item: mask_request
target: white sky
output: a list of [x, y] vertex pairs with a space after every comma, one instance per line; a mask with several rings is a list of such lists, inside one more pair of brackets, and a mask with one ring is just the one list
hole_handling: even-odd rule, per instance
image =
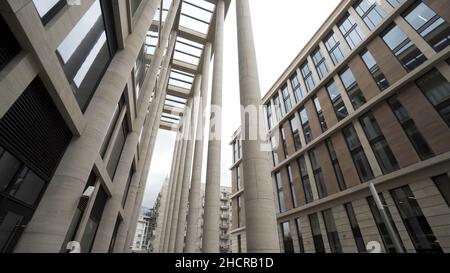
[[[341, 0], [250, 0], [251, 11], [253, 26], [262, 96], [264, 95], [320, 27], [338, 4]], [[240, 125], [239, 89], [237, 41], [235, 9], [234, 2], [239, 0], [233, 0], [228, 12], [225, 24], [225, 52], [223, 98], [222, 157], [222, 167], [221, 184], [225, 186], [231, 186], [231, 174], [229, 169], [232, 164], [232, 150], [229, 144], [232, 135]], [[152, 207], [164, 180], [170, 172], [175, 137], [175, 133], [160, 130], [156, 144], [144, 200], [143, 206]], [[204, 163], [208, 159], [205, 150]]]

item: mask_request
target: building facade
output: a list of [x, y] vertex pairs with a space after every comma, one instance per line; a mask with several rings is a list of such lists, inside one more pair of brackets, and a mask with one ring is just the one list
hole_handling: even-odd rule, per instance
[[146, 207], [141, 207], [136, 228], [135, 235], [133, 242], [132, 248], [132, 252], [145, 253], [150, 251], [150, 247], [152, 232], [152, 219], [155, 219], [154, 214], [154, 210]]
[[[450, 252], [450, 190], [450, 117], [449, 113], [450, 97], [450, 14], [447, 0], [393, 1], [343, 0], [336, 9], [263, 98], [272, 152], [273, 167], [271, 171], [276, 202], [280, 248], [285, 252], [333, 252], [367, 252], [367, 245], [379, 244], [382, 252]], [[240, 160], [235, 160], [233, 167], [234, 214], [238, 215], [239, 177]], [[369, 189], [370, 182], [374, 184], [389, 220], [385, 221]], [[393, 233], [389, 232], [388, 225], [393, 226]], [[396, 238], [400, 246], [395, 245]]]

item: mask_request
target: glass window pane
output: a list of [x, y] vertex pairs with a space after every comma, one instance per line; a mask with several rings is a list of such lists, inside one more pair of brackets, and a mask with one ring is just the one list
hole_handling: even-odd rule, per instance
[[4, 191], [19, 169], [21, 165], [21, 162], [1, 147], [0, 148], [0, 191]]

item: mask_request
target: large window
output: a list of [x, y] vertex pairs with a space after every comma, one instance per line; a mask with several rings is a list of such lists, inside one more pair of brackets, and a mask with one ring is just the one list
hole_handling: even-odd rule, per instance
[[325, 253], [325, 248], [320, 226], [319, 219], [316, 213], [308, 215], [311, 227], [311, 232], [312, 232], [315, 249], [316, 253]]
[[268, 130], [272, 129], [273, 125], [272, 116], [272, 109], [270, 103], [269, 103], [263, 108], [265, 108], [266, 114], [266, 123]]
[[288, 152], [287, 143], [284, 127], [280, 127], [280, 137], [282, 144], [284, 155], [285, 159], [286, 158], [289, 156]]
[[242, 209], [241, 206], [241, 196], [237, 196], [236, 200], [237, 204], [236, 207], [237, 205], [237, 226], [238, 228], [241, 227], [242, 222], [241, 219], [242, 215], [241, 210]]
[[106, 137], [105, 137], [100, 150], [100, 155], [104, 158], [113, 133], [118, 120], [120, 114], [123, 109], [125, 104], [125, 100], [123, 96], [122, 96], [117, 106], [108, 126], [108, 129]]
[[287, 253], [294, 253], [294, 249], [291, 231], [290, 229], [290, 225], [289, 221], [281, 224], [281, 228], [283, 236], [283, 240], [284, 252]]
[[338, 26], [342, 34], [345, 38], [351, 49], [353, 49], [363, 40], [364, 36], [364, 35], [357, 24], [356, 23], [354, 19], [350, 14], [346, 14], [342, 20], [338, 23]]
[[393, 24], [383, 33], [381, 35], [382, 38], [393, 53], [408, 72], [413, 70], [421, 64], [425, 62], [427, 59], [424, 55], [397, 25]]
[[450, 128], [450, 83], [441, 75], [437, 69], [433, 69], [415, 82], [422, 91], [444, 120]]
[[351, 70], [349, 69], [351, 68], [347, 68], [340, 72], [340, 77], [343, 84], [350, 99], [355, 110], [362, 106], [366, 101]]
[[305, 157], [303, 155], [299, 157], [298, 161], [298, 165], [300, 170], [301, 180], [305, 197], [306, 203], [311, 203], [314, 199], [311, 186], [306, 163]]
[[238, 192], [241, 190], [241, 175], [240, 166], [237, 166], [236, 169], [236, 188]]
[[115, 174], [122, 152], [128, 133], [128, 124], [126, 118], [124, 118], [124, 119], [119, 130], [119, 133], [112, 149], [111, 155], [107, 164], [106, 168], [111, 179], [112, 181], [114, 178]]
[[276, 116], [278, 123], [283, 118], [283, 114], [282, 112], [280, 99], [278, 95], [277, 95], [273, 97], [273, 101], [275, 109]]
[[285, 84], [282, 88], [281, 90], [283, 98], [283, 100], [286, 112], [287, 114], [292, 108], [292, 104], [291, 100], [290, 95], [287, 84]]
[[328, 150], [333, 167], [338, 183], [339, 189], [342, 191], [346, 189], [346, 186], [343, 174], [333, 145], [331, 139], [327, 139], [325, 142]]
[[404, 13], [404, 18], [434, 49], [438, 52], [442, 50], [447, 47], [450, 43], [450, 27], [449, 23], [442, 18], [424, 3], [422, 1], [418, 1], [415, 5], [411, 7], [408, 11]]
[[355, 9], [359, 15], [363, 20], [366, 24], [370, 30], [374, 30], [383, 20], [386, 16], [387, 14], [386, 12], [377, 1], [369, 0], [359, 0], [354, 6]]
[[132, 165], [130, 169], [126, 184], [121, 204], [122, 204], [122, 208], [125, 208], [126, 203], [128, 199], [128, 196], [134, 172], [135, 172], [134, 166]]
[[293, 117], [289, 119], [289, 121], [291, 128], [293, 138], [294, 142], [294, 146], [296, 151], [300, 149], [301, 149], [301, 142], [299, 130], [299, 125], [296, 117], [294, 115]]
[[369, 112], [359, 119], [370, 144], [379, 164], [384, 174], [390, 173], [399, 169], [399, 165], [386, 140], [375, 118], [371, 112]]
[[297, 73], [294, 73], [290, 78], [290, 80], [293, 90], [294, 95], [297, 103], [299, 103], [304, 97], [306, 95], [304, 90], [303, 89], [298, 78], [298, 77]]
[[134, 71], [135, 93], [136, 99], [137, 101], [140, 95], [140, 91], [144, 82], [145, 78], [146, 75], [150, 65], [146, 56], [147, 52], [147, 46], [145, 42], [144, 40], [144, 44], [142, 46], [135, 63], [134, 67]]
[[312, 99], [314, 103], [315, 108], [317, 116], [318, 116], [319, 121], [322, 132], [324, 132], [328, 129], [322, 108], [320, 104], [319, 100], [315, 95]]
[[293, 178], [292, 169], [290, 165], [288, 165], [287, 168], [289, 182], [290, 188], [291, 197], [293, 206], [295, 208], [298, 206], [297, 201], [295, 185], [295, 182]]
[[299, 245], [300, 253], [305, 253], [303, 238], [302, 233], [302, 229], [300, 221], [300, 218], [296, 218], [295, 221], [297, 233]]
[[57, 48], [57, 52], [63, 65], [64, 71], [73, 88], [74, 93], [80, 108], [84, 111], [87, 107], [109, 63], [117, 48], [113, 33], [106, 30], [104, 22], [105, 18], [109, 18], [108, 14], [102, 14], [102, 6], [112, 4], [108, 1], [103, 1], [101, 6], [100, 0], [96, 0], [89, 9]]
[[330, 247], [332, 253], [342, 253], [342, 247], [340, 241], [339, 236], [332, 212], [332, 209], [328, 209], [321, 212], [324, 220], [325, 226]]
[[365, 182], [374, 178], [374, 176], [371, 168], [358, 137], [357, 133], [352, 125], [350, 125], [343, 129], [343, 134], [355, 165], [356, 169], [361, 180]]
[[395, 8], [402, 4], [405, 0], [387, 0], [390, 5]]
[[326, 87], [328, 93], [331, 101], [332, 102], [335, 113], [338, 120], [339, 121], [343, 119], [348, 116], [348, 111], [343, 101], [342, 97], [334, 80], [333, 80], [327, 84]]
[[325, 38], [324, 43], [333, 62], [335, 66], [342, 62], [345, 53], [341, 47], [340, 42], [337, 38], [334, 32], [332, 32]]
[[413, 119], [409, 115], [407, 111], [398, 99], [396, 95], [392, 96], [388, 101], [396, 117], [400, 123], [404, 131], [408, 137], [415, 149], [421, 159], [425, 160], [434, 156], [434, 154], [427, 142], [419, 130], [416, 126]]
[[14, 35], [11, 31], [8, 25], [5, 21], [2, 15], [0, 15], [0, 28], [2, 31], [2, 37], [0, 40], [0, 71], [16, 56], [18, 55], [21, 50], [21, 48]]
[[312, 57], [313, 60], [320, 79], [323, 79], [329, 72], [329, 70], [326, 63], [324, 55], [323, 55], [321, 50], [319, 47], [313, 52]]
[[374, 79], [377, 85], [380, 89], [382, 91], [389, 87], [390, 85], [382, 71], [380, 69], [377, 63], [371, 53], [366, 49], [364, 49], [361, 53], [360, 55], [363, 61]]
[[405, 186], [391, 191], [392, 197], [397, 207], [404, 224], [411, 238], [415, 248], [418, 253], [437, 253], [435, 252], [441, 253], [443, 252], [429, 224], [417, 202], [415, 197], [408, 186]]
[[349, 221], [353, 236], [354, 237], [357, 248], [360, 253], [364, 253], [367, 252], [363, 237], [361, 233], [359, 225], [357, 221], [356, 215], [354, 211], [353, 207], [351, 203], [347, 203], [345, 204], [344, 205]]
[[303, 130], [306, 143], [307, 144], [311, 142], [312, 140], [312, 133], [307, 112], [308, 111], [304, 108], [301, 108], [299, 111], [300, 116]]
[[437, 176], [432, 178], [440, 192], [443, 197], [449, 206], [450, 206], [450, 178], [448, 174], [443, 174], [439, 176]]
[[328, 196], [326, 185], [321, 166], [317, 158], [317, 152], [315, 149], [311, 149], [313, 150], [310, 150], [309, 155], [313, 171], [316, 184], [318, 192], [319, 198], [323, 198], [327, 196]]
[[279, 173], [278, 171], [276, 174], [275, 172], [275, 180], [277, 191], [278, 200], [279, 206], [279, 212], [282, 213], [286, 211], [285, 198], [283, 187], [283, 184], [280, 171]]
[[272, 152], [272, 158], [274, 166], [278, 165], [279, 163], [278, 149], [278, 145], [275, 137], [271, 137], [270, 139]]
[[41, 18], [42, 22], [44, 25], [48, 23], [67, 3], [67, 1], [65, 0], [33, 0], [34, 6], [35, 6], [38, 13]]
[[300, 68], [308, 93], [314, 89], [315, 85], [312, 72], [309, 66], [308, 62], [306, 62], [302, 64]]

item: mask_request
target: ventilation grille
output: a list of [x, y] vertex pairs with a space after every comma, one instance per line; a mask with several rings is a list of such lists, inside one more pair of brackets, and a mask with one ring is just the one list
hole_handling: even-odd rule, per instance
[[0, 42], [0, 71], [21, 51], [21, 48], [19, 44], [10, 30], [8, 26], [1, 15], [0, 16], [0, 28], [2, 31]]
[[0, 143], [21, 159], [35, 171], [48, 179], [52, 177], [72, 137], [72, 135], [50, 98], [41, 80], [37, 77], [27, 88], [0, 121]]

